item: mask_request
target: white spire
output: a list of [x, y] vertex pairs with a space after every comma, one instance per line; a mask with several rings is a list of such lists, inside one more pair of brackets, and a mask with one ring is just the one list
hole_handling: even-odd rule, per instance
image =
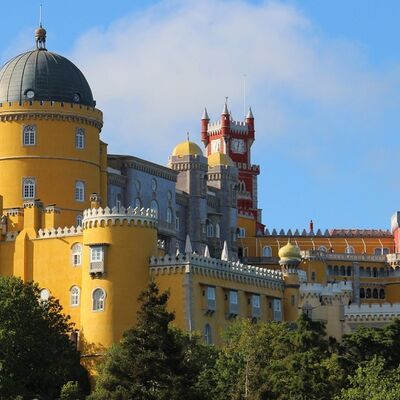
[[229, 259], [229, 255], [228, 250], [227, 242], [225, 239], [224, 244], [221, 256], [221, 260], [226, 261], [230, 260]]
[[205, 106], [204, 111], [202, 117], [203, 120], [208, 120], [210, 119], [208, 115], [207, 109]]
[[227, 104], [228, 100], [228, 97], [225, 97], [225, 102], [223, 110], [222, 115], [229, 115], [229, 112]]
[[177, 245], [176, 252], [176, 256], [179, 256], [180, 253], [179, 248]]
[[204, 253], [204, 257], [205, 257], [209, 258], [210, 256], [210, 254], [209, 249], [207, 244], [205, 247]]
[[193, 252], [191, 243], [190, 238], [188, 233], [186, 237], [185, 248], [185, 253], [188, 254], [192, 254], [192, 252]]
[[247, 114], [246, 118], [254, 118], [251, 107], [249, 107], [249, 110]]

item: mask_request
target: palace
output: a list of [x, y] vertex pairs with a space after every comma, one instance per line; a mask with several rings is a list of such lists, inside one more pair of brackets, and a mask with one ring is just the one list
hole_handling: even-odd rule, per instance
[[251, 108], [244, 121], [233, 121], [226, 102], [219, 120], [211, 123], [206, 109], [201, 119], [200, 135], [205, 151], [188, 139], [175, 146], [166, 167], [129, 155], [108, 155], [107, 146], [100, 138], [104, 114], [97, 108], [89, 84], [79, 69], [67, 59], [46, 49], [46, 31], [41, 27], [35, 31], [36, 48], [12, 58], [0, 71], [0, 275], [14, 275], [39, 283], [43, 300], [55, 295], [75, 323], [77, 344], [85, 357], [97, 356], [120, 338], [125, 330], [134, 324], [138, 308], [137, 297], [152, 276], [162, 289], [170, 289], [169, 307], [176, 312], [176, 325], [187, 330], [201, 332], [206, 342], [220, 344], [222, 330], [237, 317], [250, 318], [254, 321], [294, 321], [301, 312], [326, 323], [328, 334], [339, 338], [359, 325], [379, 326], [400, 315], [400, 285], [399, 212], [392, 217], [391, 231], [334, 229], [314, 232], [313, 224], [301, 232], [266, 230], [258, 205], [256, 181], [261, 168], [251, 162], [251, 148], [255, 141], [255, 121]]

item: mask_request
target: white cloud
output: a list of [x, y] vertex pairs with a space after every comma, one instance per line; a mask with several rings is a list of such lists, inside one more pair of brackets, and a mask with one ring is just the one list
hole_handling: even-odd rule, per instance
[[104, 140], [110, 142], [110, 152], [129, 153], [164, 163], [174, 144], [184, 139], [186, 130], [190, 130], [192, 138], [199, 142], [199, 125], [203, 107], [207, 105], [211, 119], [217, 119], [222, 108], [224, 97], [229, 96], [234, 117], [239, 119], [243, 112], [242, 75], [247, 74], [247, 98], [254, 106], [257, 126], [274, 134], [289, 133], [283, 97], [328, 107], [341, 108], [363, 113], [374, 109], [390, 88], [389, 80], [366, 68], [367, 63], [361, 51], [351, 43], [320, 38], [311, 22], [294, 7], [274, 2], [267, 2], [255, 5], [242, 1], [221, 1], [213, 0], [191, 1], [169, 1], [165, 0], [143, 12], [124, 17], [105, 29], [93, 29], [78, 40], [71, 56], [84, 72], [90, 83], [98, 103], [105, 114]]

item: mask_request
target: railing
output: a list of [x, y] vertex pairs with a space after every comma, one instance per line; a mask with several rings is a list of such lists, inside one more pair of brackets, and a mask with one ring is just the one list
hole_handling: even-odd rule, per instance
[[170, 235], [175, 235], [176, 233], [175, 226], [174, 224], [159, 220], [158, 223], [158, 231], [163, 234]]
[[400, 303], [392, 303], [394, 304], [386, 303], [374, 303], [372, 304], [364, 304], [358, 305], [354, 304], [344, 307], [344, 313], [345, 317], [366, 316], [380, 315], [387, 316], [400, 316]]
[[316, 250], [305, 250], [300, 252], [303, 258], [310, 259], [317, 258], [327, 260], [345, 261], [366, 262], [385, 262], [388, 256], [384, 255], [375, 255], [363, 254], [341, 253], [329, 253], [324, 251]]

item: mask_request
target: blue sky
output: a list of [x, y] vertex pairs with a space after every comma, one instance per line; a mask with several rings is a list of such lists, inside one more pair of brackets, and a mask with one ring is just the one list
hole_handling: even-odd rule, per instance
[[[256, 120], [256, 141], [253, 147], [253, 162], [261, 165], [259, 184], [259, 200], [264, 222], [269, 228], [305, 228], [312, 217], [317, 228], [388, 228], [391, 214], [398, 209], [399, 188], [395, 161], [399, 150], [400, 50], [399, 1], [343, 0], [230, 1], [204, 0], [116, 1], [72, 0], [65, 2], [44, 0], [43, 21], [48, 33], [48, 48], [72, 59], [83, 71], [106, 118], [102, 135], [112, 153], [128, 153], [164, 164], [174, 145], [185, 138], [185, 132], [190, 130], [192, 139], [199, 142], [199, 120], [205, 104], [213, 121], [219, 117], [225, 96], [229, 96], [229, 103], [235, 120], [243, 116], [242, 75], [247, 75], [247, 104], [252, 106]], [[1, 62], [33, 45], [33, 30], [38, 20], [38, 2], [15, 0], [3, 8]]]

